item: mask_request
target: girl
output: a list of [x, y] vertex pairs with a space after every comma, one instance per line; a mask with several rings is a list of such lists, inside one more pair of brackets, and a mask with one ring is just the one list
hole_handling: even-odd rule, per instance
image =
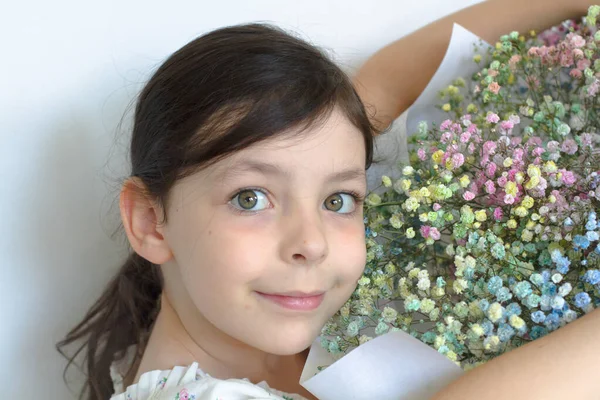
[[[204, 35], [179, 49], [156, 71], [138, 97], [130, 148], [132, 175], [124, 182], [120, 197], [121, 218], [133, 251], [92, 309], [57, 347], [85, 340], [72, 359], [84, 350], [88, 377], [86, 384], [90, 399], [314, 399], [298, 382], [309, 348], [328, 318], [347, 301], [363, 271], [365, 255], [362, 203], [366, 191], [365, 172], [372, 160], [373, 136], [389, 125], [417, 96], [440, 62], [453, 20], [490, 39], [507, 30], [531, 28], [530, 15], [543, 27], [586, 11], [587, 2], [531, 1], [520, 19], [502, 11], [516, 6], [507, 1], [491, 0], [433, 24], [375, 54], [358, 73], [354, 86], [347, 76], [320, 51], [274, 27], [254, 24], [223, 28]], [[438, 395], [442, 398], [517, 398], [552, 398], [559, 393], [582, 399], [591, 394], [593, 367], [599, 350], [579, 338], [592, 339], [600, 327], [600, 315], [596, 311], [557, 332], [471, 371]], [[567, 359], [579, 367], [561, 370], [561, 383], [573, 378], [568, 388], [550, 387], [556, 364], [564, 367]], [[535, 366], [540, 372], [536, 386], [524, 378]], [[509, 384], [520, 392], [504, 392]], [[544, 354], [551, 347], [552, 361]]]

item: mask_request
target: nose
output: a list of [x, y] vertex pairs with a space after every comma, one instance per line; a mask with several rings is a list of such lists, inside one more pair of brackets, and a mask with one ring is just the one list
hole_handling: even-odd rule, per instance
[[281, 257], [288, 263], [292, 265], [305, 265], [310, 266], [319, 264], [328, 256], [328, 245], [326, 232], [322, 217], [318, 210], [310, 211], [297, 208], [294, 210], [290, 210], [289, 214], [281, 219]]

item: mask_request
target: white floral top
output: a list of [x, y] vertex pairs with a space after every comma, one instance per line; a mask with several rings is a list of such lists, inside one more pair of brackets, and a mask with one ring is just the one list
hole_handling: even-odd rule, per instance
[[124, 390], [122, 383], [123, 378], [116, 365], [110, 367], [116, 394], [112, 396], [110, 400], [268, 400], [307, 400], [298, 394], [289, 394], [270, 388], [265, 381], [255, 385], [246, 379], [230, 379], [224, 380], [214, 378], [202, 371], [195, 362], [187, 368], [179, 366], [169, 370], [160, 370], [150, 371], [142, 374], [138, 382]]

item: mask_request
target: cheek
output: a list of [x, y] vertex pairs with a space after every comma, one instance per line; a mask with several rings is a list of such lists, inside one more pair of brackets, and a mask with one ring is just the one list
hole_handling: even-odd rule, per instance
[[344, 229], [340, 229], [336, 235], [335, 246], [335, 257], [338, 261], [338, 265], [344, 266], [341, 270], [344, 278], [345, 279], [355, 282], [363, 273], [366, 261], [366, 246], [364, 230], [364, 226], [361, 219], [360, 223], [352, 224]]

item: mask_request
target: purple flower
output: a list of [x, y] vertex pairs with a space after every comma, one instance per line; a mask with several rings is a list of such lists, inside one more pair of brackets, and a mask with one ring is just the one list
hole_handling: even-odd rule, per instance
[[563, 152], [571, 155], [576, 153], [578, 149], [578, 147], [576, 143], [573, 139], [566, 139], [562, 144], [561, 149]]

